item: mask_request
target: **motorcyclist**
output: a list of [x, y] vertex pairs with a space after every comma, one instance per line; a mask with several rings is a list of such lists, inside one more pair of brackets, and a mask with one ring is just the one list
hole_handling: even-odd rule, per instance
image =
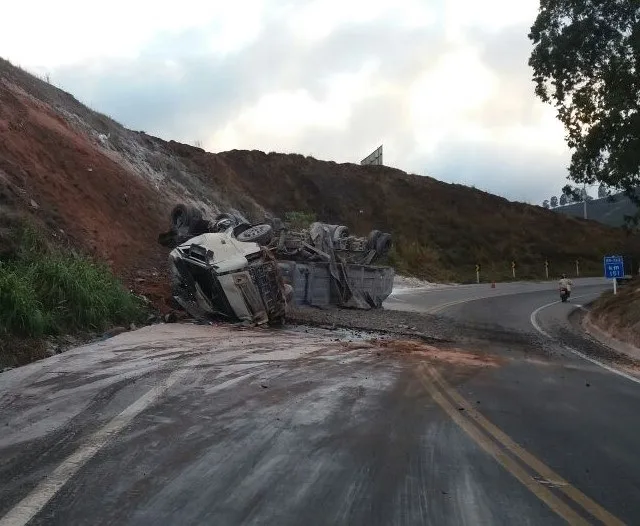
[[562, 274], [562, 277], [559, 282], [559, 289], [562, 294], [563, 289], [567, 291], [567, 296], [571, 295], [571, 291], [573, 284], [572, 280], [568, 279], [566, 275], [567, 274]]

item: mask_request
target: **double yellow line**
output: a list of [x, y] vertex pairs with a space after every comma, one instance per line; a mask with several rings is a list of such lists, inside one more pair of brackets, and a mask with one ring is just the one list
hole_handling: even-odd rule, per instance
[[547, 487], [533, 477], [526, 467], [543, 479], [553, 484], [572, 501], [607, 526], [620, 526], [624, 523], [573, 486], [534, 456], [517, 444], [507, 435], [484, 417], [466, 400], [446, 382], [433, 366], [425, 365], [418, 369], [418, 375], [422, 383], [436, 403], [484, 450], [552, 510], [572, 525], [589, 525], [590, 523]]
[[429, 314], [436, 314], [450, 307], [458, 305], [472, 302], [484, 299], [495, 297], [496, 296], [478, 296], [476, 297], [456, 300], [434, 306], [429, 308], [424, 311]]

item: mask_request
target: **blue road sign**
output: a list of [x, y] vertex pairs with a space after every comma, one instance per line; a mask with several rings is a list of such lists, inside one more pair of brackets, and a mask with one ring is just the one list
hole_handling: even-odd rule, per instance
[[622, 256], [604, 256], [604, 264], [605, 278], [611, 279], [624, 277], [624, 261]]

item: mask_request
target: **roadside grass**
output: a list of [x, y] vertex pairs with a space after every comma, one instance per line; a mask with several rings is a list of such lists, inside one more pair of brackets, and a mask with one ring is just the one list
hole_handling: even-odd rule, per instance
[[612, 291], [604, 292], [592, 305], [589, 315], [590, 321], [617, 339], [640, 347], [640, 277], [635, 277], [618, 290], [618, 294], [614, 295]]
[[140, 321], [144, 314], [143, 304], [138, 298], [128, 292], [106, 266], [74, 253], [64, 253], [58, 249], [50, 247], [42, 236], [31, 226], [22, 226], [16, 232], [16, 249], [11, 255], [0, 260], [0, 337], [9, 336], [31, 338], [72, 333], [79, 331], [102, 331], [113, 325]]
[[591, 311], [592, 318], [599, 320], [605, 325], [607, 329], [620, 328], [633, 328], [638, 329], [640, 324], [640, 277], [636, 277], [627, 284], [619, 289], [618, 294], [614, 296], [611, 291], [604, 293], [599, 299], [594, 302]]

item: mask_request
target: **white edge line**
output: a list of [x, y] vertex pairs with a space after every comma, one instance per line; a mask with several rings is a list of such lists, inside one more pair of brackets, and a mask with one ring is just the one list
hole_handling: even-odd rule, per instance
[[[606, 370], [629, 380], [640, 385], [640, 378], [638, 378], [608, 365], [582, 353], [575, 349], [564, 344], [560, 344], [562, 348], [569, 351], [575, 355], [593, 364], [600, 366]], [[556, 301], [542, 306], [532, 312], [530, 319], [532, 326], [541, 334], [549, 339], [553, 339], [548, 333], [541, 328], [536, 319], [539, 312], [560, 302]], [[585, 294], [587, 295], [576, 296], [576, 298], [590, 296], [593, 294]]]
[[138, 415], [152, 405], [189, 372], [188, 368], [191, 363], [187, 363], [168, 377], [164, 383], [153, 387], [117, 415], [105, 425], [92, 434], [82, 446], [64, 460], [49, 474], [28, 494], [5, 515], [0, 518], [0, 526], [24, 526], [34, 518], [71, 478], [117, 434], [121, 431]]

